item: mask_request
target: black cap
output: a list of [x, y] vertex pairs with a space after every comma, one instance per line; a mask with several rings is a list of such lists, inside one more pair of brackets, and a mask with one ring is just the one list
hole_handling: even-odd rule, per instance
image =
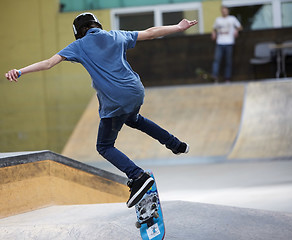
[[73, 31], [76, 39], [77, 39], [81, 38], [80, 34], [80, 30], [81, 28], [89, 23], [94, 23], [92, 22], [99, 24], [101, 26], [102, 26], [101, 24], [95, 15], [89, 12], [86, 12], [81, 14], [76, 17], [73, 23]]

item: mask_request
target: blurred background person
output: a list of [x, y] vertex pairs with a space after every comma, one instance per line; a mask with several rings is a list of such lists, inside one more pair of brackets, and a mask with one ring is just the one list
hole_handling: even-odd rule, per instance
[[221, 6], [221, 12], [222, 16], [216, 18], [213, 26], [213, 30], [211, 36], [214, 41], [216, 40], [216, 45], [213, 64], [212, 67], [212, 75], [216, 82], [218, 82], [218, 77], [221, 63], [223, 58], [225, 58], [225, 64], [224, 77], [225, 81], [230, 81], [232, 74], [232, 63], [233, 47], [235, 42], [235, 38], [238, 36], [238, 32], [243, 28], [237, 18], [229, 15], [229, 10], [226, 6]]

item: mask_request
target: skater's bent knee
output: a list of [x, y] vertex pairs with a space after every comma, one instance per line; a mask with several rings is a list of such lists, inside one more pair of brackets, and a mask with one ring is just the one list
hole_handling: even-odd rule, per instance
[[106, 152], [107, 149], [108, 148], [102, 145], [98, 144], [97, 143], [96, 148], [97, 152], [101, 155], [103, 156]]

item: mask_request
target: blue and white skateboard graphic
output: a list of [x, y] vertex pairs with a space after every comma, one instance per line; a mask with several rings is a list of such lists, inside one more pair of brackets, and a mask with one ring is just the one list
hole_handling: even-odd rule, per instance
[[140, 233], [143, 240], [160, 240], [164, 239], [165, 234], [165, 230], [162, 212], [161, 206], [158, 194], [156, 183], [152, 171], [148, 170], [149, 175], [154, 179], [154, 183], [150, 189], [146, 193], [143, 197], [135, 206], [136, 213], [137, 217], [136, 227], [140, 229]]

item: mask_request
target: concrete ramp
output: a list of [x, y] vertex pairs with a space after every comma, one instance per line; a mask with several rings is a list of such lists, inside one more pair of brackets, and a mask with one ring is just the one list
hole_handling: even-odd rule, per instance
[[[210, 156], [214, 157], [227, 155], [236, 138], [240, 122], [245, 89], [244, 84], [238, 84], [234, 85], [198, 86], [161, 87], [155, 88], [147, 88], [144, 105], [141, 110], [142, 115], [152, 120], [175, 135], [182, 140], [188, 142], [191, 147], [190, 152], [187, 156]], [[96, 97], [93, 97], [66, 145], [62, 153], [63, 155], [86, 162], [90, 162], [104, 160], [98, 154], [95, 149], [95, 145], [98, 125], [99, 124], [97, 112], [98, 107]], [[120, 133], [116, 145], [119, 149], [127, 154], [133, 160], [160, 158], [172, 158], [177, 157], [172, 152], [163, 147], [158, 143], [145, 134], [125, 126]]]
[[288, 157], [292, 156], [292, 150], [291, 146], [292, 140], [292, 81], [272, 81], [268, 82], [252, 83], [247, 85], [241, 126], [238, 133], [238, 138], [234, 148], [228, 159], [277, 158]]
[[[64, 240], [81, 239], [85, 240], [100, 239], [110, 239], [117, 240], [121, 239], [134, 240], [140, 239], [139, 232], [135, 225], [136, 216], [133, 209], [127, 209], [125, 204], [102, 204], [86, 205], [64, 206], [54, 206], [7, 218], [0, 220], [0, 239], [12, 240], [17, 239], [29, 240], [32, 239], [38, 240], [57, 239]], [[181, 239], [192, 240], [190, 239], [203, 240], [269, 240], [285, 240], [292, 239], [292, 214], [279, 213], [273, 212], [245, 209], [215, 205], [173, 201], [175, 202], [163, 202], [162, 204], [166, 227], [166, 234], [165, 239], [170, 240]]]
[[[147, 88], [145, 102], [142, 107], [141, 114], [157, 123], [190, 145], [189, 158], [208, 157], [218, 159], [275, 159], [292, 156], [292, 150], [291, 146], [292, 138], [292, 81], [268, 81], [234, 84], [199, 86], [183, 86], [169, 87]], [[104, 160], [98, 154], [95, 149], [98, 121], [97, 109], [98, 109], [96, 97], [94, 97], [85, 111], [71, 137], [67, 143], [62, 154], [75, 159], [80, 159], [84, 162], [91, 162]], [[168, 150], [145, 134], [125, 126], [120, 133], [116, 145], [120, 150], [124, 152], [133, 160], [148, 159], [170, 159], [176, 157]]]

